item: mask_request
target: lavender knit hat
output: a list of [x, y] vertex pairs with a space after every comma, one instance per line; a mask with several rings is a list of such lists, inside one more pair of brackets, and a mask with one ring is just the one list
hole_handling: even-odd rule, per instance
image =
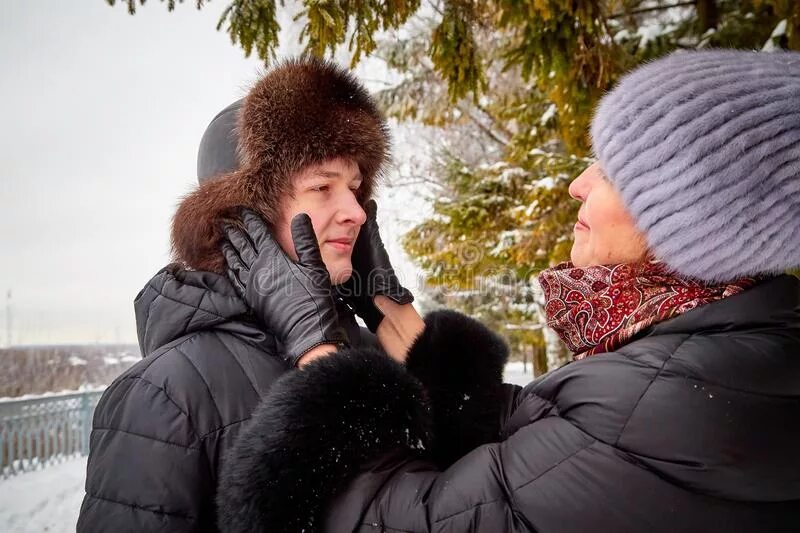
[[604, 171], [619, 192], [655, 256], [680, 275], [711, 282], [729, 281], [746, 275], [778, 273], [800, 266], [800, 53], [784, 52], [772, 53], [716, 50], [673, 54], [643, 66], [626, 75], [601, 102], [591, 127], [593, 147]]

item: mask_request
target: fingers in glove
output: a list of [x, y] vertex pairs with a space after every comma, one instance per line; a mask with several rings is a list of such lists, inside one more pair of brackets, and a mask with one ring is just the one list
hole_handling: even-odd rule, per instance
[[367, 217], [365, 222], [361, 229], [361, 233], [369, 240], [369, 245], [373, 250], [373, 254], [384, 250], [384, 246], [380, 234], [377, 219], [377, 203], [373, 200], [369, 200], [364, 207]]
[[367, 221], [376, 221], [377, 215], [377, 202], [373, 199], [369, 199], [364, 206], [364, 210], [367, 216]]
[[253, 243], [246, 233], [239, 228], [231, 224], [227, 224], [222, 228], [230, 246], [234, 248], [243, 263], [249, 267], [253, 264], [258, 254], [257, 253]]
[[390, 261], [380, 234], [379, 227], [377, 221], [377, 203], [373, 200], [369, 200], [364, 207], [367, 218], [359, 233], [364, 235], [365, 239], [368, 239], [367, 252], [371, 261], [373, 268], [392, 269]]
[[298, 263], [311, 268], [315, 269], [319, 267], [325, 268], [317, 240], [310, 217], [304, 213], [300, 213], [293, 218], [291, 222], [291, 231], [296, 253], [298, 257]]
[[369, 255], [371, 227], [376, 224], [375, 219], [377, 209], [377, 205], [374, 200], [370, 200], [364, 205], [364, 209], [367, 216], [365, 222], [361, 227], [355, 242], [352, 257], [354, 265], [364, 263], [369, 260]]
[[257, 250], [261, 249], [265, 242], [273, 240], [271, 235], [270, 228], [261, 216], [251, 209], [243, 208], [241, 211], [241, 217], [248, 235], [254, 244]]
[[226, 274], [239, 295], [244, 296], [246, 287], [245, 284], [249, 276], [249, 270], [242, 261], [235, 248], [228, 241], [224, 241], [221, 246], [227, 265]]
[[298, 258], [296, 271], [307, 279], [306, 287], [315, 297], [332, 296], [330, 275], [322, 258], [317, 239], [310, 218], [307, 214], [301, 213], [293, 218], [291, 228], [294, 245]]
[[404, 287], [398, 284], [397, 286], [393, 288], [391, 292], [383, 292], [382, 294], [397, 303], [403, 305], [412, 303], [414, 299], [413, 293]]

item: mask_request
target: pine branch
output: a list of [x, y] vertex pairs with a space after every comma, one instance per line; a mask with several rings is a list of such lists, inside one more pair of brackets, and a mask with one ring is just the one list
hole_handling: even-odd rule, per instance
[[466, 113], [474, 124], [482, 131], [498, 144], [502, 146], [506, 146], [510, 141], [510, 140], [502, 137], [496, 133], [489, 127], [484, 124], [483, 123], [480, 118], [476, 116], [474, 112], [470, 109], [464, 109], [460, 106], [461, 111]]
[[[127, 7], [128, 13], [131, 15], [135, 15], [137, 7], [136, 4], [137, 0], [121, 0]], [[177, 2], [183, 4], [184, 0], [161, 0], [162, 3], [167, 2], [167, 11], [174, 11]], [[211, 0], [195, 0], [195, 5], [198, 10], [202, 9], [205, 2]], [[116, 0], [105, 0], [108, 5], [112, 7], [116, 5]], [[138, 0], [140, 6], [144, 6], [147, 0]]]
[[477, 102], [473, 105], [480, 111], [491, 121], [494, 127], [500, 129], [505, 136], [509, 138], [513, 136], [513, 133], [504, 127], [502, 122], [496, 119], [480, 102]]
[[421, 185], [425, 185], [432, 186], [439, 189], [445, 190], [448, 188], [437, 181], [430, 178], [419, 176], [401, 176], [400, 179], [391, 184], [392, 188], [397, 188]]
[[610, 19], [615, 19], [651, 12], [662, 11], [674, 8], [682, 7], [695, 6], [698, 0], [689, 0], [669, 5], [657, 6], [644, 8], [613, 14], [608, 17]]

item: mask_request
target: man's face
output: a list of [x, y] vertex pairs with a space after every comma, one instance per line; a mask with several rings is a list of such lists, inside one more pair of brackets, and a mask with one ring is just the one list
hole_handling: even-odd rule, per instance
[[363, 179], [356, 163], [350, 159], [336, 158], [319, 164], [306, 167], [292, 177], [293, 195], [282, 200], [280, 212], [274, 231], [276, 239], [281, 246], [293, 259], [297, 259], [291, 233], [290, 222], [295, 215], [305, 213], [309, 215], [320, 247], [322, 257], [334, 285], [346, 282], [352, 272], [351, 257], [355, 241], [361, 227], [366, 219], [366, 215], [359, 201], [359, 189]]

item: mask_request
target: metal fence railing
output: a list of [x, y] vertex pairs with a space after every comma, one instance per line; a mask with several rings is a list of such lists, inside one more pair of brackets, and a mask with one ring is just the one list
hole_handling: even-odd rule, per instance
[[75, 455], [88, 455], [91, 426], [94, 409], [102, 394], [102, 390], [74, 392], [22, 399], [0, 400], [0, 477], [5, 478], [23, 472], [39, 468]]

